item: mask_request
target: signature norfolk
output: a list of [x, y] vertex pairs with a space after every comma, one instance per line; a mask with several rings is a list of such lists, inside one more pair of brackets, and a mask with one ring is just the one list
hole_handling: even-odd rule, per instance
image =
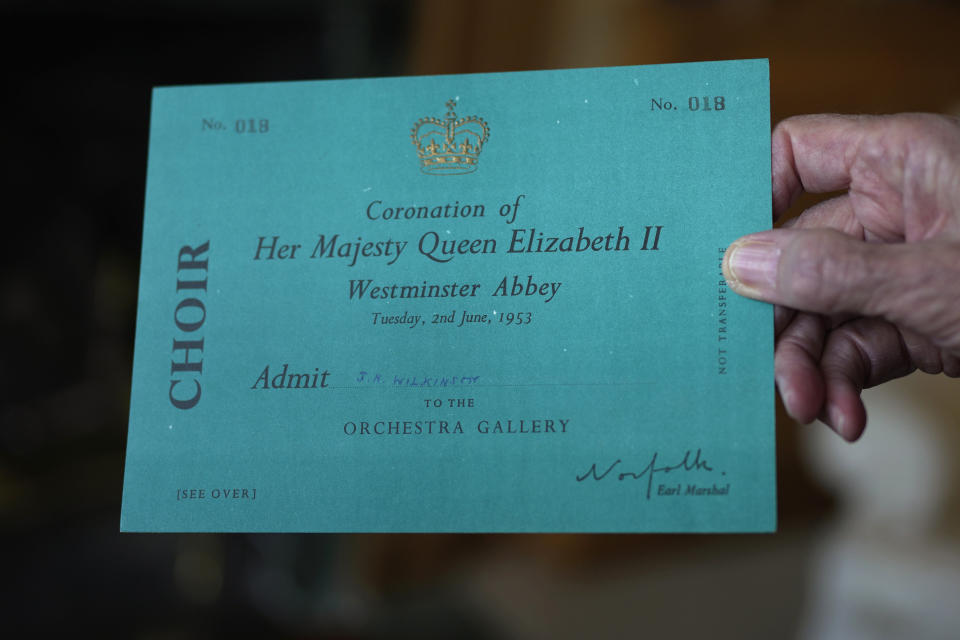
[[[593, 463], [585, 473], [575, 475], [576, 482], [581, 483], [592, 478], [596, 483], [608, 478], [619, 482], [645, 480], [646, 497], [648, 501], [654, 493], [654, 480], [657, 474], [672, 474], [679, 475], [695, 473], [700, 477], [717, 473], [722, 477], [726, 477], [726, 472], [717, 469], [708, 462], [699, 447], [695, 453], [688, 449], [681, 460], [672, 464], [658, 464], [659, 452], [654, 452], [649, 463], [643, 468], [624, 469], [621, 465], [623, 460], [618, 459], [601, 470], [597, 463]], [[719, 485], [714, 482], [709, 486], [684, 481], [673, 484], [657, 484], [656, 496], [729, 496], [730, 487], [729, 483]]]

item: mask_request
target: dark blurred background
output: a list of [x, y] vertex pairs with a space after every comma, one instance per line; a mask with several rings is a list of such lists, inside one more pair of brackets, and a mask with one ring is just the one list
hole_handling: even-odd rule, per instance
[[[350, 2], [153, 0], [145, 2], [5, 2], [0, 10], [0, 46], [5, 64], [0, 147], [6, 154], [0, 285], [0, 526], [3, 530], [0, 634], [17, 637], [90, 629], [108, 636], [139, 638], [200, 638], [242, 635], [281, 638], [536, 638], [712, 635], [737, 638], [832, 637], [956, 637], [953, 605], [913, 603], [924, 589], [960, 593], [956, 455], [957, 387], [922, 379], [893, 406], [942, 407], [936, 412], [908, 412], [889, 433], [872, 426], [860, 451], [917, 449], [916, 465], [896, 468], [898, 504], [913, 505], [924, 491], [944, 497], [918, 516], [906, 507], [891, 516], [882, 483], [838, 479], [837, 469], [859, 469], [838, 440], [823, 441], [778, 412], [779, 534], [763, 536], [383, 535], [120, 535], [118, 529], [133, 343], [151, 88], [157, 85], [291, 80], [641, 64], [752, 57], [770, 58], [773, 120], [805, 112], [960, 111], [960, 9], [954, 3], [871, 0], [796, 3], [751, 1], [489, 0], [484, 2], [355, 0]], [[880, 526], [868, 506], [880, 504]], [[816, 200], [805, 196], [795, 212]]]

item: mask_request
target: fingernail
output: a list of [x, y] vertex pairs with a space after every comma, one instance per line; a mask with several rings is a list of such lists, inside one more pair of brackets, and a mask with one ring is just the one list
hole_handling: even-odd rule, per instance
[[736, 291], [754, 297], [771, 292], [776, 282], [777, 268], [781, 250], [775, 243], [765, 240], [748, 239], [733, 243], [726, 252], [724, 263], [724, 271], [729, 284]]

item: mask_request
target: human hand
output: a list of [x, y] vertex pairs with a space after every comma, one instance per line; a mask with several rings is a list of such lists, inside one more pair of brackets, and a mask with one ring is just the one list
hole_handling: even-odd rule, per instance
[[857, 439], [867, 424], [860, 391], [917, 370], [960, 377], [960, 119], [926, 114], [909, 114], [890, 116], [801, 116], [782, 121], [772, 133], [773, 214], [779, 218], [802, 192], [846, 192], [810, 208], [778, 229], [743, 236], [728, 247], [723, 264], [725, 278], [736, 293], [778, 305], [775, 309], [775, 380], [787, 412], [803, 424], [819, 417], [849, 442]]

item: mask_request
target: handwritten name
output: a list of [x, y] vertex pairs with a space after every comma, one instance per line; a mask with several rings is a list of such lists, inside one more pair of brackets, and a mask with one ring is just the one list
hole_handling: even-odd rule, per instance
[[703, 456], [702, 451], [698, 448], [694, 454], [688, 449], [681, 460], [675, 463], [658, 465], [659, 452], [654, 452], [650, 461], [642, 470], [620, 471], [614, 475], [613, 471], [622, 464], [622, 460], [618, 459], [600, 472], [596, 462], [584, 473], [576, 476], [576, 482], [583, 482], [590, 478], [596, 481], [600, 481], [609, 477], [621, 481], [647, 479], [646, 497], [649, 501], [652, 494], [654, 479], [657, 473], [667, 474], [673, 472], [683, 472], [700, 471], [713, 472], [714, 468], [708, 464], [707, 460]]

